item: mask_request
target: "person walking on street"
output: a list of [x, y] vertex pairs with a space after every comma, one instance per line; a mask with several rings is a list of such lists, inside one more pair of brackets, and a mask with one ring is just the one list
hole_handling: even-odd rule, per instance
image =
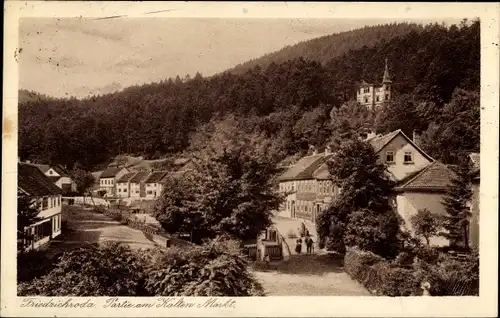
[[301, 250], [302, 244], [301, 246], [302, 242], [302, 239], [299, 237], [296, 242], [296, 246], [295, 250], [297, 254], [301, 254]]
[[310, 254], [313, 252], [313, 243], [314, 243], [311, 237], [309, 236], [308, 235], [306, 239], [307, 253]]

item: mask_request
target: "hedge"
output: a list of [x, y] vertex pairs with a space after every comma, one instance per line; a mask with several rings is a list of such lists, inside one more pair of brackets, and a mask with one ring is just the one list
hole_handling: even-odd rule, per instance
[[478, 256], [471, 254], [463, 261], [457, 260], [447, 254], [441, 253], [438, 261], [431, 263], [421, 260], [408, 266], [406, 262], [388, 261], [373, 253], [360, 250], [356, 248], [349, 248], [344, 259], [344, 269], [351, 277], [361, 283], [373, 294], [389, 296], [415, 296], [422, 295], [421, 283], [425, 281], [430, 283], [430, 294], [434, 296], [453, 296], [478, 295], [479, 289], [479, 269]]

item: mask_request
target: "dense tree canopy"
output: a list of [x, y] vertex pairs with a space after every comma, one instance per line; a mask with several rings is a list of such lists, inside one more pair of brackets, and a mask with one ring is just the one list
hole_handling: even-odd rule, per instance
[[212, 238], [222, 233], [241, 240], [255, 239], [259, 233], [271, 224], [272, 211], [278, 209], [282, 199], [276, 192], [276, 177], [280, 171], [277, 167], [277, 158], [269, 140], [258, 135], [241, 133], [234, 118], [228, 118], [215, 125], [209, 135], [201, 134], [196, 136], [198, 143], [192, 142], [199, 149], [193, 153], [193, 170], [175, 178], [167, 184], [152, 215], [158, 219], [164, 228], [171, 233], [180, 233], [189, 234], [194, 242], [199, 243], [205, 238]]
[[[478, 116], [464, 110], [462, 117], [450, 117], [451, 108], [460, 106], [460, 96], [477, 94], [479, 87], [480, 53], [479, 20], [449, 27], [434, 24], [423, 27], [397, 24], [366, 28], [301, 44], [302, 49], [281, 60], [276, 59], [235, 74], [228, 72], [205, 78], [198, 74], [194, 77], [170, 78], [160, 82], [127, 88], [120, 92], [81, 99], [54, 99], [27, 92], [21, 92], [19, 108], [20, 159], [66, 165], [69, 170], [78, 162], [85, 169], [92, 169], [119, 154], [143, 155], [147, 158], [160, 157], [186, 150], [194, 133], [208, 122], [233, 114], [242, 121], [242, 127], [250, 128], [274, 141], [284, 156], [306, 151], [311, 143], [319, 146], [328, 141], [325, 135], [339, 128], [325, 114], [354, 98], [358, 83], [362, 80], [377, 83], [381, 82], [384, 60], [388, 57], [395, 102], [384, 115], [377, 125], [382, 130], [389, 130], [400, 125], [419, 126], [433, 142], [438, 138], [445, 138], [427, 149], [433, 157], [454, 161], [445, 155], [464, 148], [474, 148], [477, 140], [473, 138], [465, 142], [461, 139], [464, 133], [479, 137]], [[400, 116], [400, 110], [417, 108], [418, 118]], [[441, 136], [433, 137], [441, 126], [449, 129]], [[430, 123], [436, 114], [442, 112], [442, 119]], [[459, 123], [462, 119], [467, 121], [469, 131], [465, 131], [467, 125]], [[469, 126], [471, 119], [477, 125]], [[446, 150], [438, 147], [447, 144]], [[338, 52], [330, 55], [331, 50]]]
[[334, 184], [342, 189], [339, 196], [326, 210], [321, 213], [317, 225], [318, 234], [327, 247], [334, 249], [340, 252], [344, 250], [343, 246], [356, 246], [383, 256], [395, 256], [397, 251], [399, 227], [399, 220], [390, 202], [394, 184], [387, 175], [385, 165], [378, 163], [376, 153], [369, 144], [355, 138], [343, 143], [328, 162], [328, 169]]

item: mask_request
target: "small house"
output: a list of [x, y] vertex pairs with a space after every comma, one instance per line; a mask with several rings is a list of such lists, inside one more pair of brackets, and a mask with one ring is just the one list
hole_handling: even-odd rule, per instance
[[131, 172], [127, 169], [122, 167], [109, 167], [104, 170], [100, 176], [100, 190], [106, 191], [106, 196], [111, 197], [116, 196], [116, 181], [120, 179], [125, 174]]

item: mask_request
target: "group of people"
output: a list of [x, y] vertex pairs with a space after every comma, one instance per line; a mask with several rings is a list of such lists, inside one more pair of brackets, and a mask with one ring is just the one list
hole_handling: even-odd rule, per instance
[[[310, 254], [314, 252], [314, 242], [312, 238], [307, 234], [304, 239], [304, 242], [306, 246], [307, 250], [307, 254]], [[299, 237], [296, 242], [296, 246], [295, 250], [297, 254], [301, 254], [302, 248], [302, 242], [303, 242], [301, 237]]]

